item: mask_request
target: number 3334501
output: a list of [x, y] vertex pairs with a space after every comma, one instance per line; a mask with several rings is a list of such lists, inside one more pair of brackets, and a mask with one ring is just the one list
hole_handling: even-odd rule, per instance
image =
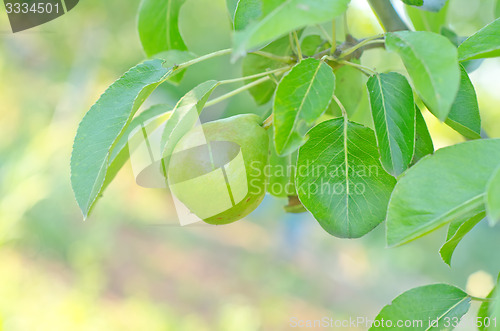
[[30, 13], [41, 14], [47, 13], [48, 14], [55, 13], [59, 13], [60, 9], [59, 4], [45, 3], [35, 3], [31, 4], [25, 3], [6, 3], [6, 9], [8, 14], [14, 13], [15, 14], [26, 14]]

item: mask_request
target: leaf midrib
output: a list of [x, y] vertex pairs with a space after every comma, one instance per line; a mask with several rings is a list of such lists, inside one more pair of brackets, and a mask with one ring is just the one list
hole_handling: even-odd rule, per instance
[[[439, 316], [437, 320], [440, 321], [447, 315], [464, 302], [469, 299], [469, 296], [467, 295], [451, 307], [441, 315]], [[424, 331], [428, 331], [434, 329], [432, 328], [434, 327], [430, 326]], [[439, 327], [439, 322], [438, 325]]]
[[295, 129], [297, 124], [297, 119], [299, 118], [304, 106], [306, 100], [309, 94], [317, 76], [320, 69], [323, 63], [323, 62], [320, 61], [313, 75], [309, 85], [303, 98], [300, 105], [291, 128], [283, 145], [284, 149], [288, 144]]
[[236, 15], [236, 14], [238, 11], [241, 0], [238, 0], [235, 7], [234, 13], [232, 15], [233, 26], [235, 24], [234, 19], [235, 21]]
[[348, 139], [347, 134], [349, 121], [345, 118], [343, 119], [344, 123], [344, 157], [344, 161], [346, 168], [346, 202], [346, 220], [347, 234], [350, 235], [350, 230], [349, 209], [350, 184], [349, 175], [349, 170], [348, 151], [347, 147]]
[[387, 135], [387, 139], [389, 147], [390, 153], [389, 157], [390, 156], [392, 167], [392, 172], [394, 172], [396, 167], [393, 156], [393, 148], [392, 148], [390, 136], [388, 124], [388, 117], [387, 119], [388, 114], [385, 101], [385, 97], [381, 82], [380, 75], [377, 75], [377, 81], [379, 85], [382, 102], [383, 109], [384, 113], [385, 125]]
[[410, 48], [412, 52], [424, 69], [427, 76], [428, 77], [433, 89], [436, 96], [436, 101], [438, 102], [438, 106], [440, 106], [440, 102], [437, 100], [442, 98], [441, 94], [440, 94], [436, 88], [435, 83], [432, 77], [430, 70], [426, 65], [425, 62], [420, 59], [417, 55], [417, 53], [410, 43], [409, 43], [405, 40], [397, 35], [396, 35], [398, 39]]

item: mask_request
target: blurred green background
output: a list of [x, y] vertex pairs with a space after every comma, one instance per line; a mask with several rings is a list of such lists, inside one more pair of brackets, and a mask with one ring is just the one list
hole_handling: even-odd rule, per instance
[[[437, 253], [445, 238], [444, 230], [400, 248], [386, 249], [383, 225], [361, 240], [341, 240], [329, 236], [309, 214], [287, 215], [281, 211], [285, 201], [270, 197], [247, 219], [227, 226], [213, 227], [198, 225], [186, 227], [175, 226], [176, 217], [166, 191], [142, 188], [136, 185], [129, 163], [120, 173], [98, 204], [90, 218], [84, 222], [73, 198], [69, 178], [69, 161], [73, 139], [79, 121], [108, 85], [144, 57], [136, 30], [136, 13], [139, 2], [85, 0], [69, 13], [49, 24], [12, 35], [5, 12], [0, 11], [0, 330], [288, 330], [291, 318], [306, 319], [365, 317], [373, 319], [381, 308], [399, 294], [415, 286], [439, 282], [455, 284], [478, 296], [486, 295], [500, 269], [500, 230], [481, 223], [458, 248], [451, 269], [444, 264]], [[230, 23], [223, 0], [188, 0], [182, 11], [180, 23], [184, 39], [191, 50], [199, 55], [231, 46]], [[485, 132], [491, 137], [500, 137], [500, 60], [488, 59], [471, 76], [477, 90]], [[180, 86], [164, 85], [147, 102], [174, 102], [185, 92], [203, 80], [240, 76], [240, 63], [232, 64], [227, 56], [190, 68]], [[493, 20], [493, 0], [450, 0], [448, 26], [464, 37]], [[351, 32], [359, 38], [381, 32], [378, 23], [364, 0], [354, 1], [347, 15]], [[249, 95], [244, 94], [205, 110], [203, 121], [245, 112], [266, 113], [266, 107], [256, 107]], [[361, 62], [382, 71], [390, 68], [401, 70], [401, 63], [395, 56], [379, 50], [365, 52]], [[463, 141], [461, 137], [425, 113], [437, 148]]]

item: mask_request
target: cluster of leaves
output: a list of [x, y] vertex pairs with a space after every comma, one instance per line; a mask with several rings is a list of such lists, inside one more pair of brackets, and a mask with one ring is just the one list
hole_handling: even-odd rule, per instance
[[[461, 38], [444, 26], [447, 6], [446, 1], [405, 0], [407, 12], [416, 31], [390, 31], [359, 41], [348, 35], [342, 43], [337, 42], [337, 35], [327, 33], [325, 28], [335, 28], [335, 20], [346, 11], [350, 0], [227, 0], [228, 16], [234, 28], [233, 48], [198, 57], [188, 51], [178, 27], [179, 12], [185, 0], [143, 0], [139, 12], [139, 33], [144, 50], [150, 59], [134, 67], [111, 85], [84, 117], [76, 135], [71, 162], [71, 179], [77, 202], [86, 217], [104, 190], [128, 158], [128, 137], [140, 130], [146, 121], [167, 121], [162, 138], [163, 157], [167, 160], [178, 142], [193, 126], [205, 107], [247, 90], [259, 105], [269, 104], [273, 112], [264, 125], [272, 125], [271, 166], [292, 166], [300, 170], [293, 174], [270, 176], [269, 183], [293, 184], [284, 192], [269, 192], [280, 197], [290, 197], [290, 211], [306, 208], [329, 234], [345, 238], [360, 238], [386, 220], [388, 246], [402, 245], [444, 226], [449, 226], [447, 241], [439, 252], [448, 265], [460, 240], [486, 216], [492, 226], [500, 221], [500, 139], [481, 139], [481, 122], [476, 94], [468, 74], [483, 58], [500, 56], [500, 18], [468, 38]], [[453, 329], [447, 322], [452, 318], [461, 318], [467, 311], [472, 297], [451, 285], [435, 285], [408, 291], [383, 310], [377, 318], [388, 320], [408, 319], [437, 320], [436, 329]], [[163, 82], [178, 83], [190, 65], [221, 55], [230, 55], [233, 61], [242, 58], [243, 77], [225, 81], [206, 81], [189, 91], [174, 107], [159, 105], [135, 115], [148, 96]], [[358, 60], [363, 51], [373, 47], [382, 47], [399, 55], [406, 68], [406, 74], [391, 72], [380, 73], [361, 65]], [[470, 141], [435, 151], [421, 110], [425, 107], [436, 117], [464, 136]], [[490, 304], [499, 295], [492, 293], [481, 309], [481, 328], [488, 329], [484, 322], [497, 313], [498, 305]], [[374, 129], [352, 121], [363, 116], [360, 101], [366, 93]], [[223, 96], [209, 101], [210, 95], [219, 85], [245, 82], [246, 84]], [[389, 2], [382, 1], [374, 8], [384, 27], [391, 30], [379, 4], [384, 2], [389, 13], [395, 12]]]

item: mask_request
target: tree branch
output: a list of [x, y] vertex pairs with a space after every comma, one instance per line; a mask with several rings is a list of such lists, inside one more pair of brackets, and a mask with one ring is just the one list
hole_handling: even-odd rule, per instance
[[401, 19], [397, 13], [389, 0], [368, 0], [371, 7], [385, 31], [389, 32], [394, 31], [408, 30], [407, 26]]

